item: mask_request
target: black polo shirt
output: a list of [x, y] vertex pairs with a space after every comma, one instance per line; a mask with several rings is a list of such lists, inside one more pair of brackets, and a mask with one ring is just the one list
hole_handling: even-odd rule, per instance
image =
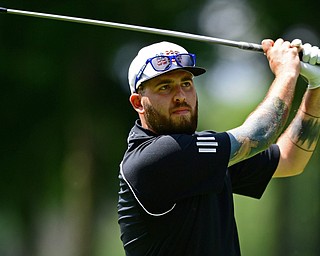
[[240, 255], [240, 250], [235, 219], [232, 192], [256, 198], [261, 197], [277, 166], [279, 158], [279, 148], [274, 144], [267, 150], [247, 160], [227, 168], [230, 154], [230, 141], [227, 133], [216, 133], [212, 131], [197, 132], [191, 135], [182, 134], [164, 135], [159, 136], [142, 128], [138, 121], [130, 132], [128, 139], [128, 148], [120, 165], [120, 186], [118, 208], [119, 222], [123, 244], [127, 256], [142, 256], [146, 255], [155, 256], [211, 256], [216, 255], [223, 256]]

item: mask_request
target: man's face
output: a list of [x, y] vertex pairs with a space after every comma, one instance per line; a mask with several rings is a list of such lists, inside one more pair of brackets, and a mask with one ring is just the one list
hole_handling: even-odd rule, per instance
[[144, 87], [141, 98], [141, 104], [144, 109], [144, 118], [142, 119], [142, 123], [145, 128], [149, 129], [158, 134], [171, 134], [184, 133], [191, 134], [197, 129], [198, 109], [198, 104], [196, 92], [193, 82], [193, 75], [189, 72], [182, 70], [177, 70], [154, 78], [146, 82], [143, 86]]

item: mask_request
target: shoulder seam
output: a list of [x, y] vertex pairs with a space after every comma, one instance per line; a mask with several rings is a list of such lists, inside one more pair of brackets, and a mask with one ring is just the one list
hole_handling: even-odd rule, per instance
[[152, 216], [157, 217], [163, 216], [170, 212], [175, 208], [176, 204], [176, 203], [174, 204], [172, 208], [162, 213], [152, 213], [146, 209], [146, 208], [141, 202], [136, 195], [134, 191], [129, 183], [126, 178], [124, 174], [122, 166], [123, 162], [121, 162], [120, 165], [120, 172], [124, 180], [128, 186], [130, 190], [133, 194], [133, 195], [136, 200], [146, 213]]

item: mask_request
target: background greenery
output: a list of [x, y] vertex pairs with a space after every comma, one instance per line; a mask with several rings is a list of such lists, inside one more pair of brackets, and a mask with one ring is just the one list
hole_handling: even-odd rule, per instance
[[[118, 185], [118, 167], [125, 149], [127, 134], [137, 117], [128, 101], [127, 71], [130, 61], [142, 46], [158, 41], [169, 40], [182, 45], [190, 51], [197, 53], [198, 63], [208, 69], [207, 74], [197, 80], [200, 102], [200, 129], [211, 129], [222, 131], [239, 125], [261, 100], [273, 78], [263, 55], [222, 46], [100, 27], [12, 15], [0, 14], [0, 65], [1, 85], [0, 102], [1, 106], [0, 161], [0, 255], [9, 256], [33, 255], [38, 256], [120, 256], [124, 254], [120, 240], [116, 212]], [[128, 0], [64, 1], [58, 0], [50, 2], [12, 0], [8, 1], [2, 0], [0, 5], [4, 7], [82, 17], [168, 29], [258, 43], [263, 39], [283, 37], [288, 40], [298, 38], [319, 46], [319, 22], [316, 10], [320, 7], [318, 1], [264, 1], [242, 0], [156, 1]], [[320, 234], [319, 171], [319, 147], [303, 175], [293, 178], [273, 180], [261, 201], [235, 196], [236, 213], [243, 255], [295, 255], [312, 256], [319, 255]], [[296, 111], [306, 84], [300, 79], [292, 114]]]

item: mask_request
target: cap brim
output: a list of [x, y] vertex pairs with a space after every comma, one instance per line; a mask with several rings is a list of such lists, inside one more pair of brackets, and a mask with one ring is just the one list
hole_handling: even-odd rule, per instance
[[180, 67], [182, 68], [173, 69], [175, 70], [179, 69], [186, 70], [190, 72], [195, 76], [198, 76], [204, 74], [206, 71], [206, 69], [199, 67]]

